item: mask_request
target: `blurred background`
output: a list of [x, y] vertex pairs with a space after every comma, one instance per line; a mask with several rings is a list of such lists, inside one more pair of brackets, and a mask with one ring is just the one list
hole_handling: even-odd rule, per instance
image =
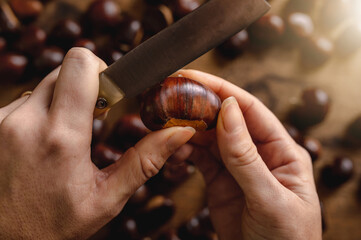
[[[240, 32], [220, 46], [193, 62], [187, 67], [215, 74], [245, 89], [258, 97], [278, 116], [294, 139], [308, 150], [313, 160], [314, 173], [323, 211], [323, 239], [361, 239], [361, 50], [361, 0], [269, 0], [272, 10], [244, 31]], [[73, 46], [86, 47], [103, 59], [109, 65], [144, 41], [189, 13], [206, 2], [205, 0], [85, 0], [79, 1], [53, 0], [1, 0], [0, 5], [0, 107], [5, 106], [26, 91], [34, 89], [42, 78], [61, 63], [66, 52]], [[177, 166], [166, 165], [159, 174], [138, 190], [122, 213], [91, 239], [218, 239], [212, 229], [204, 196], [204, 185], [202, 177], [190, 162]], [[98, 167], [102, 168], [118, 160], [121, 154], [149, 132], [138, 116], [139, 105], [136, 99], [126, 99], [113, 108], [107, 120], [95, 120], [93, 131], [93, 161]]]

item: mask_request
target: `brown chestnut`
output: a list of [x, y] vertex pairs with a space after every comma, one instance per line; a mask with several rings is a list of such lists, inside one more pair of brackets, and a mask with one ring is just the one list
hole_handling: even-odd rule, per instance
[[57, 47], [53, 46], [48, 46], [44, 48], [43, 48], [37, 57], [34, 62], [34, 65], [41, 75], [45, 75], [49, 73], [61, 64], [64, 58], [65, 54], [63, 50]]
[[119, 23], [121, 15], [121, 10], [119, 6], [116, 1], [112, 0], [96, 0], [92, 2], [87, 11], [87, 14], [90, 21], [94, 26], [102, 28], [107, 27], [114, 27]]
[[102, 139], [103, 135], [107, 128], [106, 122], [103, 120], [98, 119], [94, 119], [93, 121], [92, 132], [92, 146], [99, 142]]
[[167, 6], [163, 5], [160, 5], [156, 7], [148, 7], [145, 12], [143, 16], [143, 20], [142, 20], [145, 32], [146, 32], [147, 36], [151, 36], [159, 32], [165, 28], [169, 26], [174, 22], [173, 15], [171, 11]]
[[128, 203], [134, 206], [138, 206], [143, 205], [148, 199], [149, 201], [150, 194], [151, 196], [149, 188], [145, 185], [142, 185], [142, 186], [138, 188], [136, 192], [129, 198]]
[[184, 181], [193, 174], [194, 174], [196, 170], [194, 166], [184, 162], [180, 164], [170, 164], [170, 163], [165, 165], [162, 172], [164, 180], [174, 184], [178, 184]]
[[194, 217], [189, 220], [185, 223], [179, 228], [178, 233], [181, 239], [194, 240], [212, 240], [216, 238], [214, 238], [213, 227], [209, 216], [209, 212], [208, 208], [206, 208], [201, 211], [201, 213]]
[[322, 145], [318, 139], [310, 137], [306, 137], [303, 142], [302, 145], [307, 151], [310, 155], [313, 163], [315, 161], [321, 156], [322, 152]]
[[74, 47], [81, 47], [86, 48], [96, 54], [97, 53], [97, 49], [96, 45], [92, 40], [84, 38], [80, 38], [82, 39], [78, 39], [74, 44]]
[[19, 40], [16, 45], [17, 49], [31, 55], [36, 55], [41, 49], [45, 44], [47, 37], [47, 36], [46, 32], [42, 29], [36, 26], [30, 26], [25, 28], [21, 31], [21, 35]]
[[81, 26], [76, 20], [72, 19], [63, 19], [55, 25], [51, 32], [50, 39], [52, 43], [65, 49], [70, 48], [75, 41], [76, 40], [82, 36], [82, 28]]
[[304, 67], [309, 68], [313, 68], [318, 67], [322, 65], [328, 61], [331, 57], [332, 55], [334, 50], [334, 46], [332, 42], [328, 39], [323, 37], [310, 37], [305, 40], [301, 46], [301, 63]]
[[335, 158], [332, 165], [328, 165], [322, 170], [321, 174], [321, 178], [324, 184], [329, 187], [336, 187], [346, 182], [353, 176], [354, 172], [354, 165], [353, 160], [347, 157], [338, 157], [336, 158]]
[[303, 91], [302, 96], [302, 102], [290, 111], [289, 115], [289, 119], [292, 124], [299, 129], [304, 130], [317, 124], [323, 121], [326, 117], [328, 113], [330, 106], [330, 100], [328, 94], [320, 89], [314, 88], [312, 89], [307, 89]]
[[298, 12], [294, 12], [289, 15], [287, 19], [287, 23], [288, 31], [291, 35], [292, 39], [294, 39], [298, 40], [307, 38], [311, 36], [314, 32], [314, 26], [313, 21], [309, 15], [304, 13]]
[[172, 8], [175, 16], [178, 20], [179, 19], [185, 16], [193, 11], [202, 5], [204, 1], [202, 0], [174, 0], [172, 4]]
[[108, 66], [112, 64], [119, 59], [125, 55], [121, 52], [117, 50], [110, 48], [106, 48], [101, 51], [101, 57], [105, 62]]
[[0, 70], [1, 82], [4, 83], [12, 83], [20, 81], [28, 65], [28, 60], [26, 56], [20, 54], [14, 53], [9, 53], [11, 52], [0, 55]]
[[120, 159], [123, 154], [123, 153], [113, 149], [108, 146], [105, 145], [100, 143], [101, 144], [96, 145], [92, 151], [92, 160], [95, 165], [100, 169], [102, 169], [114, 163]]
[[106, 142], [111, 146], [117, 149], [124, 151], [131, 147], [133, 147], [135, 144], [149, 133], [149, 129], [146, 128], [138, 114], [130, 114], [124, 116], [118, 120], [113, 129], [111, 134], [108, 138]]
[[361, 145], [361, 115], [359, 116], [351, 122], [347, 128], [346, 133], [346, 138], [349, 143], [351, 143], [351, 145], [355, 145], [356, 146]]
[[215, 127], [219, 110], [221, 106], [221, 102], [219, 98], [211, 89], [196, 81], [182, 77], [169, 77], [153, 88], [144, 93], [141, 106], [141, 118], [144, 123], [149, 129], [154, 130], [176, 126], [190, 126], [199, 131], [204, 131]]
[[272, 14], [269, 14], [262, 17], [251, 25], [248, 30], [250, 34], [252, 40], [253, 40], [258, 43], [274, 43], [280, 40], [283, 35], [284, 35], [285, 29], [285, 25], [284, 21], [280, 16]]
[[117, 31], [116, 44], [122, 52], [127, 52], [131, 50], [140, 44], [143, 38], [144, 33], [143, 30], [142, 23], [136, 19], [133, 18], [129, 16], [124, 16], [117, 27]]
[[0, 1], [0, 32], [11, 33], [13, 33], [19, 31], [21, 25], [18, 19], [9, 5], [6, 1]]
[[35, 18], [38, 16], [39, 16], [43, 9], [43, 5], [41, 1], [37, 0], [10, 0], [10, 3], [12, 8], [18, 17], [22, 19]]
[[288, 133], [296, 143], [301, 144], [302, 144], [303, 140], [303, 137], [299, 130], [293, 126], [292, 126], [288, 124], [284, 124], [284, 126], [286, 130]]
[[218, 47], [218, 50], [225, 56], [232, 58], [237, 56], [242, 53], [249, 43], [249, 36], [247, 31], [246, 30], [242, 30], [227, 40], [222, 44]]

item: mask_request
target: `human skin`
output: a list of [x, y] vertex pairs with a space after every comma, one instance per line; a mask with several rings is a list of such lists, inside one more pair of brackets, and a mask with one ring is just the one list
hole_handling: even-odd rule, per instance
[[171, 162], [179, 162], [188, 159], [194, 162], [203, 174], [207, 188], [207, 200], [213, 225], [221, 240], [250, 239], [322, 239], [320, 204], [316, 190], [313, 175], [312, 164], [309, 154], [292, 139], [277, 118], [258, 99], [236, 86], [220, 78], [204, 73], [192, 70], [182, 70], [175, 74], [199, 81], [211, 88], [222, 99], [223, 103], [219, 116], [216, 130], [204, 133], [197, 133], [188, 144], [181, 147], [172, 157]]
[[196, 131], [191, 128], [176, 127], [151, 133], [126, 152], [116, 163], [100, 171], [91, 161], [90, 153], [93, 113], [98, 93], [99, 83], [98, 74], [107, 67], [103, 62], [89, 51], [82, 48], [76, 48], [69, 51], [62, 66], [46, 77], [37, 87], [30, 96], [23, 97], [0, 109], [0, 239], [86, 239], [119, 214], [129, 197], [144, 183], [158, 172], [170, 155], [191, 138]]

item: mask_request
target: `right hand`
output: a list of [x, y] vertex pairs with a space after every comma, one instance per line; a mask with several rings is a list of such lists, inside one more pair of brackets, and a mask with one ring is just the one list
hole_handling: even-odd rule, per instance
[[322, 239], [320, 206], [314, 182], [311, 159], [307, 152], [293, 141], [277, 118], [256, 98], [243, 90], [224, 80], [214, 76], [196, 71], [188, 70], [183, 70], [177, 73], [203, 83], [215, 91], [224, 101], [220, 112], [216, 131], [212, 131], [196, 135], [191, 141], [192, 144], [184, 145], [173, 157], [173, 161], [180, 161], [189, 159], [195, 163], [203, 174], [207, 185], [207, 196], [212, 222], [221, 240], [250, 239]]

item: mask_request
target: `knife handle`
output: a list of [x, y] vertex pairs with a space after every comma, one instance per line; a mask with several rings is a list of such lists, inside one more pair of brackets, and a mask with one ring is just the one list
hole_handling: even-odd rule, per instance
[[94, 118], [96, 118], [107, 112], [111, 107], [124, 98], [125, 94], [103, 71], [99, 76], [99, 92], [94, 113]]

